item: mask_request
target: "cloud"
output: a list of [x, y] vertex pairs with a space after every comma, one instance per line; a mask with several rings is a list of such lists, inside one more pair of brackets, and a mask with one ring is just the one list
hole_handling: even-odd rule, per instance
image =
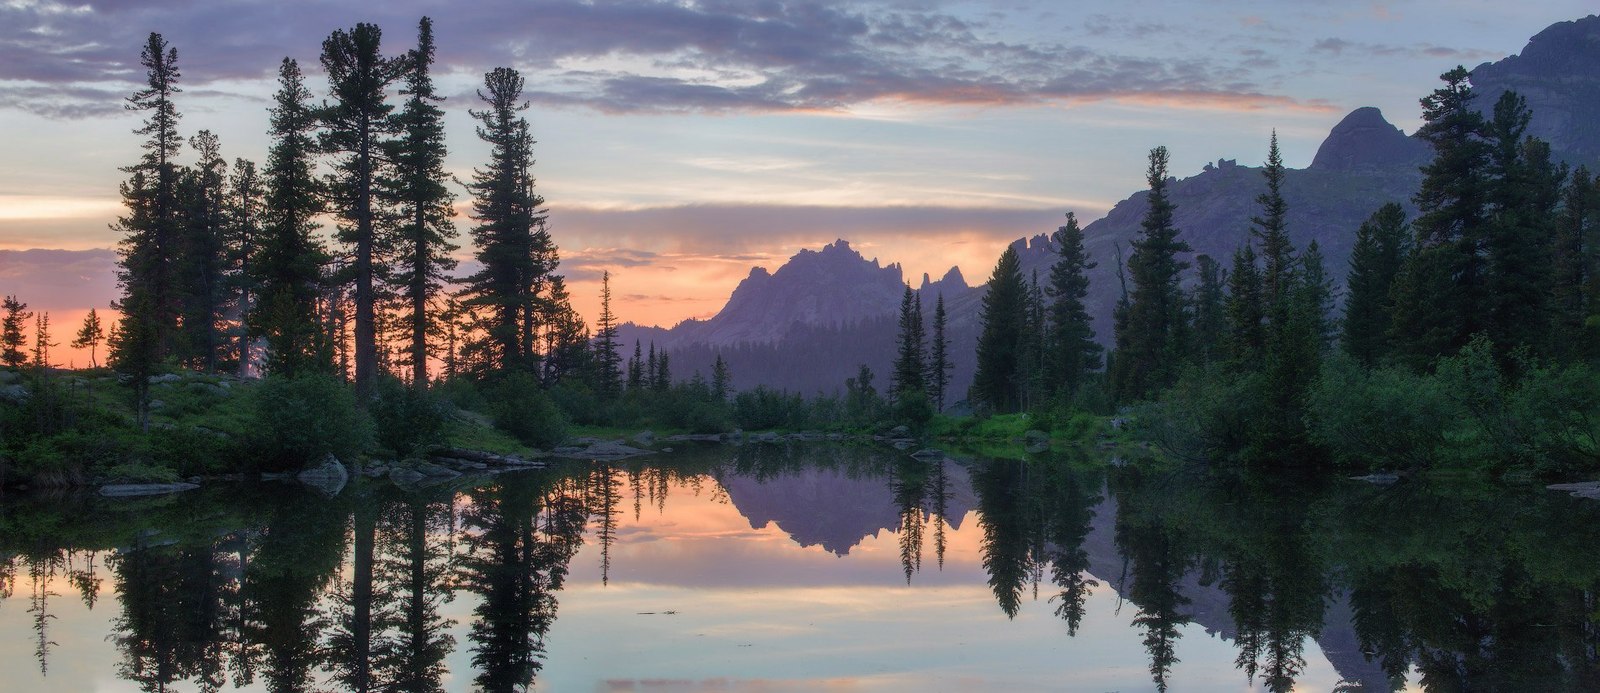
[[[1125, 56], [1046, 41], [999, 41], [992, 19], [957, 16], [928, 3], [775, 2], [615, 0], [609, 2], [488, 0], [453, 7], [435, 22], [442, 72], [473, 76], [495, 65], [512, 65], [529, 73], [530, 98], [545, 104], [578, 106], [614, 113], [834, 111], [873, 101], [1014, 106], [1199, 91], [1229, 100], [1258, 100], [1261, 89], [1207, 56], [1189, 55], [1158, 60]], [[160, 31], [178, 50], [182, 84], [199, 86], [225, 80], [265, 80], [285, 52], [314, 72], [322, 38], [334, 29], [369, 20], [389, 29], [388, 52], [393, 55], [409, 45], [417, 17], [427, 12], [427, 3], [405, 0], [375, 6], [353, 3], [290, 3], [262, 0], [221, 3], [124, 2], [71, 5], [45, 0], [0, 3], [0, 82], [27, 86], [27, 98], [4, 103], [55, 117], [90, 117], [120, 107], [119, 98], [143, 76], [137, 55], [148, 31]], [[1171, 30], [1159, 22], [1117, 23], [1105, 17], [1089, 18], [1087, 30], [1146, 38]], [[87, 83], [112, 92], [117, 99], [93, 100], [72, 93]]]
[[0, 287], [7, 295], [15, 295], [36, 311], [59, 311], [83, 309], [93, 306], [105, 309], [118, 295], [115, 272], [116, 254], [107, 249], [77, 251], [46, 249], [0, 250]]
[[1382, 44], [1351, 41], [1335, 37], [1316, 40], [1311, 47], [1313, 52], [1341, 56], [1347, 51], [1383, 57], [1422, 57], [1469, 61], [1487, 60], [1502, 57], [1500, 53], [1486, 50], [1453, 48], [1424, 43], [1413, 45]]

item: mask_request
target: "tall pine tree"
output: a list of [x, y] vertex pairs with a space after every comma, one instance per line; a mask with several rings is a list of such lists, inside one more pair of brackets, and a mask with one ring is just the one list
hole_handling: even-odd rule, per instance
[[1064, 398], [1073, 398], [1090, 373], [1101, 366], [1102, 347], [1095, 341], [1091, 318], [1084, 302], [1089, 290], [1088, 271], [1096, 267], [1096, 263], [1089, 260], [1083, 246], [1083, 234], [1073, 213], [1067, 212], [1067, 224], [1058, 228], [1052, 240], [1058, 256], [1050, 271], [1048, 294], [1052, 300], [1049, 310], [1050, 336], [1047, 380], [1051, 393]]
[[180, 177], [181, 235], [178, 270], [181, 307], [177, 345], [179, 361], [191, 368], [213, 373], [226, 358], [224, 312], [227, 295], [226, 277], [228, 229], [227, 208], [227, 165], [220, 152], [219, 139], [211, 132], [203, 129], [188, 141], [199, 159], [194, 167], [183, 171]]
[[622, 385], [621, 356], [617, 339], [617, 324], [615, 316], [611, 310], [611, 290], [609, 284], [609, 270], [602, 273], [601, 310], [597, 325], [597, 331], [594, 341], [595, 392], [604, 400], [612, 400], [621, 395]]
[[944, 300], [941, 292], [937, 297], [932, 326], [932, 333], [928, 364], [926, 369], [927, 383], [926, 388], [935, 412], [943, 412], [950, 378], [950, 372], [953, 366], [948, 353], [949, 341], [946, 335], [947, 317]]
[[1028, 314], [1028, 288], [1020, 269], [1020, 257], [1012, 245], [1003, 252], [990, 278], [982, 303], [981, 321], [982, 327], [977, 348], [977, 370], [972, 388], [972, 398], [999, 412], [1015, 412], [1021, 408], [1025, 374], [1023, 364]]
[[1157, 147], [1150, 152], [1147, 179], [1150, 188], [1140, 236], [1131, 243], [1133, 249], [1126, 265], [1133, 284], [1125, 312], [1125, 329], [1119, 331], [1112, 383], [1115, 399], [1125, 402], [1142, 399], [1175, 382], [1186, 348], [1187, 327], [1184, 296], [1180, 286], [1181, 273], [1190, 266], [1178, 256], [1191, 250], [1188, 244], [1178, 238], [1179, 231], [1173, 224], [1174, 205], [1167, 197], [1167, 169], [1169, 154], [1165, 147]]
[[121, 242], [118, 278], [123, 294], [115, 306], [122, 314], [121, 324], [111, 345], [113, 363], [132, 385], [136, 417], [142, 429], [148, 428], [149, 377], [171, 353], [180, 307], [176, 261], [181, 246], [178, 197], [179, 171], [175, 159], [183, 141], [176, 129], [180, 117], [173, 101], [181, 75], [177, 67], [177, 52], [158, 33], [150, 33], [139, 62], [146, 70], [146, 86], [128, 98], [126, 109], [145, 113], [144, 125], [133, 132], [146, 137], [140, 162], [124, 169], [131, 176], [120, 188], [128, 212], [113, 227], [125, 235]]
[[450, 253], [458, 248], [451, 242], [457, 233], [452, 222], [454, 197], [448, 187], [444, 161], [447, 153], [442, 108], [430, 74], [435, 52], [431, 19], [423, 17], [418, 26], [418, 45], [403, 58], [401, 71], [403, 106], [394, 120], [400, 135], [388, 143], [393, 172], [389, 187], [397, 210], [399, 226], [395, 233], [399, 262], [391, 281], [404, 301], [404, 328], [407, 345], [405, 363], [410, 366], [412, 385], [419, 390], [427, 387], [428, 342], [438, 328], [430, 314], [443, 289], [447, 273], [457, 266]]
[[1537, 354], [1544, 351], [1552, 317], [1548, 297], [1552, 288], [1550, 274], [1554, 236], [1555, 210], [1560, 201], [1560, 186], [1566, 172], [1551, 162], [1549, 145], [1525, 134], [1532, 117], [1523, 98], [1515, 92], [1506, 91], [1496, 103], [1486, 131], [1491, 148], [1488, 169], [1491, 186], [1485, 244], [1488, 262], [1486, 289], [1488, 300], [1487, 331], [1503, 364], [1509, 365], [1510, 353], [1518, 347], [1531, 347]]
[[1228, 331], [1226, 342], [1230, 369], [1239, 372], [1259, 369], [1266, 350], [1266, 329], [1262, 277], [1252, 243], [1248, 240], [1234, 253], [1231, 269], [1227, 276], [1228, 291], [1225, 307], [1227, 314]]
[[323, 43], [321, 62], [328, 76], [331, 101], [320, 110], [323, 128], [320, 134], [321, 150], [335, 155], [334, 173], [329, 177], [328, 193], [332, 211], [340, 221], [338, 236], [350, 252], [349, 281], [353, 286], [354, 340], [354, 381], [359, 400], [364, 403], [373, 391], [379, 371], [377, 306], [379, 283], [387, 274], [381, 189], [386, 145], [395, 128], [386, 91], [399, 74], [396, 61], [381, 56], [381, 30], [375, 24], [359, 23], [349, 31], [336, 30]]
[[891, 376], [890, 403], [899, 404], [910, 398], [926, 396], [924, 391], [926, 358], [925, 353], [926, 343], [920, 307], [920, 295], [907, 284], [904, 288], [899, 314], [896, 358]]
[[265, 371], [289, 377], [311, 372], [327, 372], [333, 369], [334, 332], [320, 319], [326, 251], [314, 235], [319, 226], [315, 220], [324, 210], [322, 185], [315, 173], [317, 119], [299, 66], [293, 59], [284, 58], [279, 69], [279, 84], [270, 113], [270, 146], [264, 174], [265, 187], [258, 255], [248, 268], [259, 293], [249, 315], [250, 331], [266, 340]]
[[1392, 353], [1389, 329], [1393, 322], [1394, 304], [1392, 294], [1394, 283], [1409, 254], [1409, 230], [1403, 209], [1395, 202], [1382, 207], [1360, 226], [1351, 256], [1342, 333], [1342, 344], [1347, 353], [1369, 367], [1380, 363]]

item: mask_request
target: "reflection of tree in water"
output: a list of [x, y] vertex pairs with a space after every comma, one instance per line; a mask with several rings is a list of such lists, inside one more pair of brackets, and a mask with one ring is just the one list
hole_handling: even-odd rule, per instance
[[543, 637], [556, 618], [556, 592], [561, 589], [570, 560], [580, 547], [588, 509], [580, 483], [568, 479], [556, 480], [544, 475], [520, 475], [501, 479], [469, 492], [471, 503], [463, 512], [465, 554], [460, 558], [460, 586], [481, 597], [469, 633], [477, 675], [473, 682], [478, 689], [494, 691], [526, 689], [542, 665]]
[[235, 684], [241, 685], [253, 682], [258, 668], [269, 691], [311, 691], [313, 670], [323, 661], [318, 645], [330, 625], [319, 605], [319, 598], [334, 579], [345, 544], [345, 510], [324, 499], [305, 495], [279, 499], [265, 515], [257, 532], [240, 552], [242, 567], [240, 628], [244, 641], [235, 660]]
[[62, 555], [54, 552], [43, 556], [31, 556], [27, 559], [31, 588], [29, 612], [31, 616], [35, 635], [35, 657], [38, 662], [41, 675], [47, 675], [49, 648], [57, 643], [49, 640], [48, 631], [49, 622], [57, 617], [48, 610], [48, 597], [59, 595], [49, 591], [49, 582], [64, 563]]
[[926, 463], [910, 457], [895, 460], [890, 466], [890, 486], [898, 514], [898, 538], [900, 558], [908, 585], [914, 573], [920, 569], [925, 517], [923, 508], [926, 496], [926, 486], [929, 480]]
[[942, 570], [947, 547], [948, 503], [950, 496], [947, 477], [947, 460], [942, 457], [933, 467], [930, 480], [932, 487], [930, 494], [932, 499], [931, 512], [934, 525], [934, 544], [938, 567]]
[[375, 605], [381, 610], [384, 604], [374, 602], [374, 569], [378, 518], [381, 508], [366, 492], [357, 491], [350, 523], [350, 536], [352, 569], [350, 581], [340, 583], [333, 597], [334, 627], [328, 631], [326, 658], [334, 671], [334, 679], [344, 690], [362, 692], [373, 690], [372, 659], [374, 647], [384, 647], [382, 630], [374, 631], [374, 624], [387, 616], [381, 612], [374, 614]]
[[1118, 486], [1119, 500], [1116, 527], [1116, 543], [1131, 576], [1124, 595], [1139, 609], [1132, 623], [1144, 630], [1143, 643], [1150, 657], [1150, 672], [1158, 690], [1166, 691], [1171, 667], [1177, 663], [1176, 642], [1181, 636], [1180, 627], [1190, 622], [1192, 616], [1181, 612], [1191, 601], [1179, 591], [1179, 583], [1192, 564], [1193, 558], [1187, 549], [1187, 538], [1172, 518], [1162, 515], [1171, 508], [1147, 504], [1153, 499], [1136, 495], [1143, 480], [1135, 477]]
[[1025, 487], [1027, 470], [1025, 462], [1013, 460], [997, 460], [977, 465], [972, 472], [973, 486], [978, 496], [979, 510], [983, 518], [982, 561], [989, 578], [989, 584], [1002, 611], [1014, 619], [1020, 608], [1022, 594], [1034, 574], [1032, 550], [1034, 530], [1037, 526], [1031, 517], [1034, 506]]
[[202, 691], [217, 691], [225, 684], [223, 639], [229, 619], [229, 593], [238, 588], [236, 564], [213, 545], [181, 546], [160, 546], [143, 543], [116, 555], [110, 562], [123, 611], [115, 622], [118, 633], [115, 639], [123, 658], [118, 674], [139, 684], [142, 690], [163, 691], [176, 680], [193, 680]]
[[998, 460], [975, 465], [971, 470], [984, 532], [982, 551], [984, 565], [999, 606], [1011, 618], [1019, 611], [1023, 593], [1031, 584], [1035, 599], [1046, 568], [1059, 592], [1049, 599], [1058, 603], [1054, 612], [1067, 623], [1069, 635], [1075, 635], [1084, 614], [1084, 605], [1089, 589], [1099, 584], [1087, 576], [1088, 555], [1082, 546], [1091, 528], [1101, 480], [1098, 472], [1081, 473], [1062, 461], [1034, 461]]
[[1052, 600], [1057, 602], [1055, 615], [1066, 623], [1069, 636], [1075, 636], [1085, 613], [1085, 604], [1089, 591], [1100, 584], [1088, 576], [1089, 559], [1084, 543], [1093, 526], [1094, 508], [1100, 500], [1098, 489], [1102, 481], [1098, 474], [1085, 476], [1059, 463], [1045, 470], [1049, 483], [1045, 484], [1047, 504], [1046, 532], [1049, 543], [1045, 555], [1050, 565], [1051, 580], [1060, 591]]
[[417, 491], [385, 506], [378, 524], [375, 593], [383, 607], [378, 613], [377, 629], [383, 634], [374, 645], [372, 666], [375, 688], [382, 690], [414, 692], [441, 691], [446, 659], [456, 641], [446, 631], [453, 622], [439, 615], [439, 606], [452, 600], [451, 582], [452, 578], [451, 533], [454, 511], [453, 494]]
[[1292, 489], [1275, 488], [1253, 495], [1258, 501], [1244, 505], [1227, 503], [1221, 499], [1239, 496], [1225, 490], [1211, 507], [1224, 508], [1235, 516], [1223, 520], [1233, 535], [1221, 551], [1223, 563], [1221, 587], [1230, 595], [1229, 611], [1237, 630], [1237, 665], [1252, 682], [1258, 673], [1266, 689], [1276, 692], [1293, 691], [1295, 679], [1305, 669], [1304, 643], [1322, 629], [1328, 587], [1325, 568], [1311, 550], [1307, 505]]
[[608, 462], [596, 463], [590, 472], [584, 486], [585, 496], [589, 513], [597, 517], [597, 536], [601, 549], [601, 573], [603, 585], [609, 584], [610, 550], [615, 540], [621, 495], [621, 479], [618, 471]]

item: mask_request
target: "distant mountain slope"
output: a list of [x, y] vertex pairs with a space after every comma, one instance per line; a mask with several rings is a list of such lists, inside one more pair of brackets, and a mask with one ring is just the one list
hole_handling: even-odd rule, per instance
[[1524, 97], [1534, 116], [1528, 134], [1549, 141], [1556, 156], [1572, 164], [1584, 164], [1593, 169], [1600, 165], [1600, 94], [1600, 16], [1592, 15], [1582, 19], [1554, 24], [1532, 37], [1521, 53], [1495, 62], [1482, 64], [1472, 70], [1472, 83], [1479, 94], [1477, 103], [1481, 111], [1490, 113], [1497, 99], [1507, 90], [1514, 90]]
[[[686, 378], [696, 370], [706, 373], [718, 352], [730, 360], [738, 387], [764, 384], [808, 393], [834, 391], [865, 362], [880, 376], [879, 391], [887, 387], [887, 368], [893, 357], [896, 312], [903, 279], [899, 265], [867, 261], [841, 240], [818, 251], [803, 251], [773, 273], [756, 267], [714, 319], [686, 322], [671, 330], [624, 326], [624, 340], [653, 341], [674, 351], [674, 374]], [[1316, 240], [1323, 254], [1327, 272], [1341, 292], [1357, 227], [1381, 205], [1397, 201], [1414, 217], [1411, 199], [1422, 179], [1419, 168], [1432, 158], [1430, 145], [1400, 132], [1375, 107], [1356, 108], [1331, 130], [1308, 168], [1286, 170], [1284, 194], [1289, 207], [1288, 228], [1296, 250]], [[1531, 133], [1545, 139], [1569, 162], [1600, 166], [1600, 16], [1552, 25], [1534, 37], [1521, 54], [1478, 66], [1472, 73], [1480, 107], [1488, 110], [1507, 88], [1524, 94], [1533, 113]], [[1224, 158], [1189, 177], [1172, 179], [1169, 189], [1181, 238], [1194, 249], [1186, 261], [1205, 253], [1227, 266], [1235, 250], [1249, 237], [1250, 219], [1260, 212], [1256, 198], [1264, 189], [1261, 169]], [[1092, 270], [1088, 302], [1099, 342], [1112, 343], [1111, 314], [1121, 291], [1117, 276], [1119, 250], [1125, 259], [1147, 207], [1147, 191], [1136, 192], [1085, 228], [1085, 249], [1098, 266]], [[948, 304], [954, 369], [950, 401], [963, 398], [973, 373], [983, 287], [968, 287], [958, 270], [924, 289], [925, 310], [931, 319], [933, 297], [942, 292]], [[1025, 273], [1046, 281], [1055, 253], [1046, 227], [1036, 236], [1015, 241]], [[1264, 161], [1268, 142], [1262, 140], [1259, 151], [1243, 153], [1247, 161]], [[966, 268], [969, 275], [986, 282], [988, 267]]]

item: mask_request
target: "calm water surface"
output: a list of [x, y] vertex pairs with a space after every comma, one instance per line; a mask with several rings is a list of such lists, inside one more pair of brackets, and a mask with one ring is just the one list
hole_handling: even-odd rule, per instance
[[160, 499], [112, 500], [85, 496], [6, 498], [0, 508], [0, 691], [216, 690], [863, 691], [1064, 691], [1600, 690], [1600, 506], [1542, 490], [1411, 483], [1387, 488], [1344, 482], [1308, 487], [1191, 472], [1155, 475], [1067, 457], [919, 462], [892, 450], [820, 446], [705, 447], [612, 465], [582, 463], [431, 488], [402, 490], [385, 483], [349, 488], [333, 500], [291, 485], [220, 488]]

